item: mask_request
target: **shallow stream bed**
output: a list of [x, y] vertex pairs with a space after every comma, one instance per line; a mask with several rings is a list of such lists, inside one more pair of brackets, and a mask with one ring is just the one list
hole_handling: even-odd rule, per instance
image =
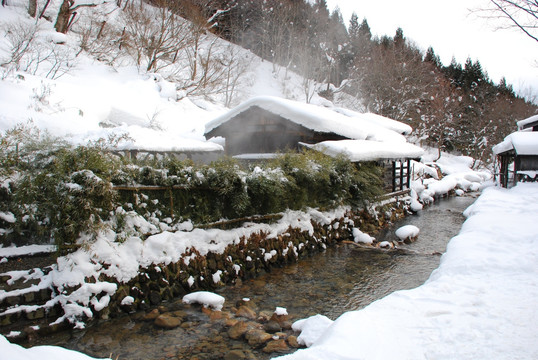
[[[238, 285], [225, 287], [215, 291], [226, 298], [225, 311], [229, 311], [241, 298], [249, 298], [259, 311], [272, 312], [277, 306], [285, 307], [293, 320], [308, 317], [319, 313], [335, 319], [346, 311], [360, 309], [396, 290], [413, 288], [425, 282], [433, 270], [439, 265], [440, 253], [444, 252], [448, 241], [458, 233], [464, 220], [462, 213], [475, 199], [467, 196], [441, 200], [415, 215], [409, 216], [377, 235], [378, 240], [395, 240], [394, 231], [402, 225], [413, 224], [421, 230], [417, 241], [408, 245], [402, 245], [402, 250], [365, 250], [351, 244], [342, 244], [303, 260], [298, 263], [274, 270], [255, 279], [245, 281]], [[180, 299], [174, 303], [164, 304], [170, 310], [181, 310], [184, 314], [184, 322], [181, 327], [170, 330], [157, 329], [151, 322], [141, 320], [141, 314], [135, 314], [99, 323], [82, 331], [60, 333], [37, 341], [30, 345], [45, 344], [59, 345], [84, 352], [92, 356], [122, 359], [223, 359], [224, 355], [233, 351], [248, 358], [267, 359], [278, 354], [265, 354], [259, 349], [253, 349], [245, 341], [229, 339], [223, 321], [212, 321], [196, 307], [182, 305]]]

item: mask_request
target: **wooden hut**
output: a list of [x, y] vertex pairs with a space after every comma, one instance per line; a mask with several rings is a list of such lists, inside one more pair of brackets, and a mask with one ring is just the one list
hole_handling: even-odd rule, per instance
[[332, 156], [343, 154], [349, 157], [352, 162], [375, 161], [385, 166], [390, 177], [385, 181], [390, 185], [388, 191], [404, 190], [409, 187], [411, 173], [410, 168], [410, 160], [421, 156], [423, 150], [407, 142], [403, 134], [411, 133], [411, 129], [408, 125], [372, 114], [361, 114], [342, 109], [331, 109], [273, 97], [260, 97], [249, 100], [207, 124], [205, 134], [207, 139], [220, 137], [224, 138], [225, 154], [242, 159], [260, 159], [267, 158], [278, 152], [309, 147]]
[[518, 127], [520, 130], [509, 135], [500, 143], [493, 147], [493, 151], [497, 158], [496, 160], [498, 171], [495, 175], [500, 185], [504, 187], [510, 187], [515, 185], [520, 181], [538, 181], [538, 116], [535, 116], [518, 122]]

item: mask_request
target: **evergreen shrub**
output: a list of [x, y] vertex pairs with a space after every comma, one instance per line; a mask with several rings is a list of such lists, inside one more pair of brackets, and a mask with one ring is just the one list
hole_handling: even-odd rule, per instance
[[[140, 232], [168, 230], [188, 219], [195, 224], [205, 224], [221, 220], [276, 213], [290, 209], [298, 210], [313, 207], [328, 209], [343, 205], [362, 206], [382, 193], [381, 170], [373, 163], [353, 164], [343, 157], [333, 158], [314, 151], [287, 152], [270, 161], [255, 164], [241, 163], [227, 157], [206, 166], [172, 158], [132, 161], [121, 159], [106, 150], [111, 146], [110, 141], [98, 142], [84, 146], [73, 146], [31, 128], [19, 127], [0, 136], [0, 200], [0, 211], [4, 214], [13, 214], [16, 222], [8, 223], [5, 215], [0, 221], [2, 243], [17, 243], [27, 238], [33, 243], [55, 241], [63, 250], [80, 245], [81, 241], [91, 241], [105, 226], [117, 233], [118, 240], [124, 240], [140, 227]], [[127, 218], [141, 215], [149, 225], [137, 227]]]

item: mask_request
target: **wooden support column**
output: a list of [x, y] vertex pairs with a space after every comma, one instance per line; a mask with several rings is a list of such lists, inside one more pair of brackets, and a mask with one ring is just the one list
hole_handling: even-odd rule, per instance
[[404, 181], [403, 180], [404, 162], [400, 160], [400, 176], [400, 181], [399, 186], [400, 184], [400, 190], [403, 190]]
[[395, 192], [396, 190], [396, 161], [392, 161], [392, 192]]

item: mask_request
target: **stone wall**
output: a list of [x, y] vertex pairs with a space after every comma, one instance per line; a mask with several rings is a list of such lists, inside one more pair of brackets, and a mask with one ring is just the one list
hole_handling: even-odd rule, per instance
[[[352, 239], [352, 229], [356, 227], [367, 233], [373, 234], [390, 223], [404, 216], [408, 211], [405, 201], [386, 202], [374, 209], [346, 213], [344, 217], [333, 220], [330, 224], [312, 223], [313, 229], [312, 233], [291, 227], [281, 235], [271, 237], [266, 233], [253, 233], [247, 238], [241, 238], [239, 242], [229, 246], [221, 253], [208, 253], [204, 256], [194, 250], [187, 253], [177, 262], [168, 264], [154, 264], [147, 268], [141, 268], [137, 276], [126, 283], [118, 283], [116, 279], [103, 276], [98, 281], [117, 283], [118, 289], [111, 298], [108, 306], [98, 312], [93, 310], [95, 316], [91, 319], [85, 319], [86, 324], [99, 318], [105, 319], [140, 310], [145, 310], [162, 302], [181, 297], [190, 292], [201, 290], [211, 290], [227, 284], [234, 284], [287, 264], [296, 262], [300, 259], [322, 251], [340, 241]], [[67, 327], [65, 323], [49, 326], [53, 321], [64, 314], [58, 306], [51, 308], [49, 313], [43, 304], [58, 292], [51, 290], [41, 291], [44, 298], [39, 297], [44, 306], [39, 306], [37, 299], [33, 303], [36, 307], [34, 311], [26, 311], [1, 317], [0, 332], [5, 335], [12, 330], [21, 330], [20, 334], [11, 336], [12, 341], [22, 340], [35, 334], [42, 335]], [[129, 295], [135, 300], [130, 304], [122, 304], [122, 300]], [[87, 279], [88, 282], [95, 282], [95, 279]], [[77, 290], [73, 287], [68, 292]]]

